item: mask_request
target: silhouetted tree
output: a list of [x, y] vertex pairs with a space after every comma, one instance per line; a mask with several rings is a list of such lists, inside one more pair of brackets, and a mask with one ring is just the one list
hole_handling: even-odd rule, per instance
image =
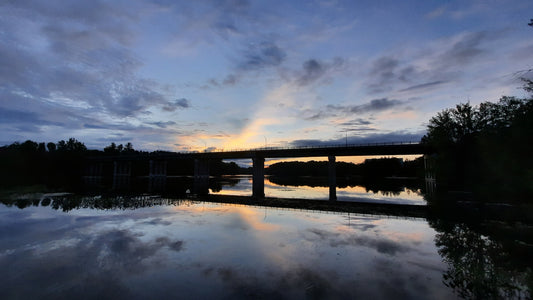
[[113, 141], [110, 145], [104, 148], [104, 152], [107, 153], [116, 153], [118, 151], [117, 148], [116, 144]]
[[47, 143], [47, 146], [48, 152], [52, 152], [56, 151], [56, 144], [52, 142], [48, 142], [50, 143]]
[[455, 189], [471, 189], [486, 192], [488, 186], [492, 188], [499, 186], [502, 193], [495, 193], [491, 190], [488, 194], [501, 196], [510, 193], [518, 195], [533, 195], [533, 160], [530, 156], [533, 151], [533, 127], [533, 98], [520, 99], [515, 97], [504, 96], [497, 103], [485, 102], [473, 108], [470, 104], [459, 104], [453, 109], [445, 109], [429, 120], [427, 134], [422, 138], [422, 142], [428, 144], [438, 151], [436, 162], [436, 170], [439, 186], [444, 186]]

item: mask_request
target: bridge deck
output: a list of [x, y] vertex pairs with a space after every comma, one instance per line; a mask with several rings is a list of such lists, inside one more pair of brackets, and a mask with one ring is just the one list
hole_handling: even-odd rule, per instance
[[126, 160], [149, 159], [163, 159], [167, 160], [196, 158], [201, 159], [249, 159], [258, 157], [265, 158], [316, 157], [343, 156], [393, 155], [408, 155], [427, 154], [431, 153], [431, 149], [425, 145], [418, 143], [374, 143], [376, 144], [354, 145], [343, 145], [315, 147], [281, 148], [270, 147], [245, 150], [224, 151], [175, 153], [171, 152], [148, 153], [127, 155], [111, 156], [94, 157], [94, 159]]

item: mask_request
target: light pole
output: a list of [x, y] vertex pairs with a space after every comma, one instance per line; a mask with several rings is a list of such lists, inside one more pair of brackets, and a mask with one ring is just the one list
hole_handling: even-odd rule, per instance
[[267, 140], [266, 136], [264, 136], [265, 142], [265, 148], [267, 148]]

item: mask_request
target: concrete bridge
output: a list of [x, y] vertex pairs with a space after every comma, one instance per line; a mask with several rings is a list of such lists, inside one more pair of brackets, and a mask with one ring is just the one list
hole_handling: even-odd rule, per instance
[[[404, 155], [426, 155], [432, 153], [431, 149], [421, 143], [399, 142], [397, 143], [378, 143], [359, 145], [344, 145], [313, 147], [281, 148], [266, 147], [246, 150], [178, 153], [166, 152], [98, 157], [88, 158], [94, 163], [88, 168], [101, 173], [103, 168], [94, 165], [106, 161], [113, 161], [113, 188], [117, 187], [122, 184], [127, 183], [131, 174], [131, 162], [137, 160], [149, 161], [149, 168], [150, 188], [154, 182], [158, 185], [165, 183], [167, 161], [190, 159], [194, 159], [194, 181], [193, 192], [197, 194], [208, 194], [209, 174], [209, 160], [216, 159], [251, 159], [253, 163], [253, 173], [252, 196], [256, 198], [264, 198], [264, 167], [265, 159], [272, 158], [328, 157], [329, 199], [336, 200], [336, 172], [335, 163], [338, 156]], [[89, 171], [86, 178], [99, 177], [93, 171]], [[426, 171], [431, 167], [426, 164]]]

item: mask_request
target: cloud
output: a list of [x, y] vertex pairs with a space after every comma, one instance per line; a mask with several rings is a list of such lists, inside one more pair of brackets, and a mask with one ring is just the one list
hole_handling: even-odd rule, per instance
[[167, 126], [171, 126], [176, 124], [176, 122], [172, 121], [163, 122], [159, 121], [160, 122], [150, 122], [146, 124], [149, 124], [154, 125], [160, 128], [167, 128]]
[[[129, 27], [130, 21], [135, 19], [134, 7], [120, 9], [111, 4], [95, 3], [88, 5], [79, 2], [67, 4], [52, 1], [43, 6], [39, 3], [16, 1], [2, 7], [3, 12], [7, 9], [13, 12], [1, 20], [0, 24], [8, 33], [0, 37], [0, 78], [6, 88], [5, 93], [18, 93], [40, 105], [45, 102], [53, 103], [56, 111], [64, 109], [79, 115], [93, 115], [100, 113], [121, 117], [145, 114], [150, 107], [166, 104], [167, 97], [155, 82], [140, 77], [135, 74], [142, 64], [128, 47], [136, 37], [136, 33]], [[6, 108], [13, 107], [14, 103], [6, 102], [1, 104]]]
[[341, 137], [337, 139], [324, 140], [316, 139], [307, 139], [295, 140], [289, 143], [291, 147], [314, 146], [318, 147], [336, 145], [345, 144], [345, 143], [357, 145], [358, 144], [365, 145], [363, 144], [384, 143], [407, 142], [418, 142], [425, 133], [425, 131], [413, 132], [397, 131], [386, 133], [373, 133], [369, 134], [364, 129], [361, 135], [352, 135], [347, 137]]
[[258, 70], [269, 67], [276, 66], [280, 65], [285, 59], [286, 55], [285, 51], [278, 47], [274, 42], [270, 41], [264, 41], [258, 44], [253, 44], [249, 45], [243, 56], [243, 60], [240, 64], [240, 68], [244, 70]]
[[373, 123], [371, 121], [360, 118], [358, 118], [350, 121], [340, 123], [339, 125], [346, 126], [352, 126], [365, 125], [369, 125]]
[[203, 89], [232, 86], [236, 85], [240, 80], [241, 75], [235, 74], [227, 74], [223, 79], [219, 80], [212, 78], [207, 81], [207, 83], [200, 87]]
[[376, 93], [385, 92], [391, 90], [393, 85], [398, 82], [409, 82], [412, 78], [416, 77], [417, 72], [416, 67], [412, 65], [402, 66], [397, 58], [387, 56], [383, 56], [374, 61], [370, 67], [370, 70], [368, 74], [369, 78], [367, 86], [370, 93]]
[[323, 77], [328, 73], [334, 70], [338, 69], [344, 65], [344, 61], [342, 58], [336, 57], [329, 63], [320, 61], [316, 59], [310, 59], [304, 62], [302, 66], [302, 70], [297, 73], [296, 78], [297, 76], [296, 83], [301, 86], [305, 86], [314, 83], [318, 80]]
[[382, 98], [380, 99], [374, 99], [369, 102], [365, 104], [359, 105], [351, 105], [347, 106], [341, 105], [327, 105], [327, 109], [334, 111], [342, 112], [347, 114], [354, 113], [362, 113], [377, 112], [382, 111], [398, 106], [405, 104], [403, 101], [395, 100], [390, 100], [387, 98]]
[[484, 31], [476, 32], [465, 34], [440, 56], [440, 60], [444, 66], [457, 65], [463, 65], [471, 62], [482, 55], [487, 51], [481, 47], [484, 42], [488, 39], [490, 35]]
[[163, 106], [163, 110], [166, 111], [173, 112], [177, 110], [178, 108], [181, 109], [188, 108], [191, 106], [189, 100], [184, 98], [180, 98], [169, 102]]
[[[371, 248], [377, 251], [377, 252], [393, 256], [399, 253], [411, 251], [413, 249], [405, 245], [389, 239], [370, 236], [358, 235], [341, 235], [336, 232], [331, 232], [327, 230], [318, 229], [310, 227], [304, 235], [305, 239], [313, 242], [316, 240], [324, 241], [328, 242], [330, 246], [334, 248], [338, 247], [351, 246], [362, 247], [360, 246]], [[312, 234], [305, 234], [310, 233]]]
[[436, 87], [437, 86], [447, 83], [447, 81], [444, 81], [440, 80], [442, 81], [437, 81], [429, 82], [421, 84], [411, 86], [404, 89], [400, 90], [400, 92], [412, 91], [419, 90], [424, 90]]
[[44, 120], [40, 118], [38, 114], [34, 112], [28, 112], [9, 109], [0, 107], [0, 124], [16, 124], [33, 125], [37, 124], [42, 125], [48, 125], [63, 126], [64, 124], [60, 122], [56, 122]]

